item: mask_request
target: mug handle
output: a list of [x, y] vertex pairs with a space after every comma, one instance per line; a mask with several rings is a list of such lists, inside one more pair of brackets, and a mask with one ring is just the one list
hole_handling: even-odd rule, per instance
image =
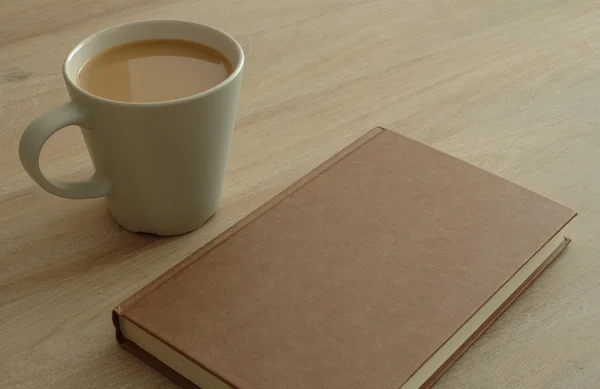
[[21, 138], [19, 148], [19, 154], [21, 162], [26, 171], [33, 180], [44, 189], [50, 193], [64, 198], [75, 199], [81, 199], [102, 197], [108, 195], [111, 190], [111, 184], [106, 178], [102, 177], [96, 172], [87, 180], [78, 182], [62, 182], [46, 178], [41, 171], [39, 164], [40, 153], [44, 144], [55, 132], [69, 125], [78, 125], [83, 128], [90, 128], [92, 120], [86, 109], [79, 104], [71, 101], [42, 115], [31, 123], [24, 132]]

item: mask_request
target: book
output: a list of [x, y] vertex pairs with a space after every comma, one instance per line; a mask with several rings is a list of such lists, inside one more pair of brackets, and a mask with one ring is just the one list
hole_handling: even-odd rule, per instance
[[421, 389], [430, 387], [570, 242], [561, 231], [577, 214], [572, 209], [435, 149], [386, 129], [376, 127], [115, 308], [112, 316], [119, 343], [184, 387], [208, 389]]

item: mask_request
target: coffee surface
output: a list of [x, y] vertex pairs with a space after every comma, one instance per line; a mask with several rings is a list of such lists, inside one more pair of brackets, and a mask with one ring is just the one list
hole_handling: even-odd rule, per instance
[[232, 72], [232, 65], [221, 53], [216, 50], [198, 43], [174, 39], [136, 41], [111, 48], [90, 59], [80, 70], [77, 79], [78, 85], [88, 92], [97, 96], [112, 100], [127, 102], [158, 102], [178, 99], [200, 93], [213, 87], [224, 81]]

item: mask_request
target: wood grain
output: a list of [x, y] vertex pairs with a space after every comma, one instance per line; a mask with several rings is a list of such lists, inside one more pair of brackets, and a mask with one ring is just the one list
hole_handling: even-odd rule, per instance
[[[574, 242], [434, 387], [438, 389], [463, 388], [492, 389], [596, 389], [600, 380], [600, 268], [598, 240], [600, 233], [600, 130], [600, 9], [593, 0], [490, 0], [483, 2], [472, 0], [283, 0], [278, 2], [229, 0], [129, 0], [125, 1], [4, 0], [0, 13], [0, 297], [0, 383], [2, 388], [170, 388], [175, 386], [116, 345], [110, 319], [111, 308], [375, 125], [391, 128], [473, 163], [574, 208], [581, 213], [568, 231]], [[36, 186], [21, 168], [16, 151], [21, 132], [33, 118], [68, 99], [59, 71], [65, 54], [81, 39], [99, 29], [122, 22], [149, 18], [181, 18], [208, 23], [230, 32], [242, 43], [248, 58], [233, 146], [220, 211], [205, 227], [189, 235], [167, 239], [131, 234], [119, 228], [109, 217], [102, 200], [71, 201], [53, 197]], [[92, 170], [79, 130], [70, 127], [53, 136], [41, 156], [45, 173], [53, 177], [82, 177]]]

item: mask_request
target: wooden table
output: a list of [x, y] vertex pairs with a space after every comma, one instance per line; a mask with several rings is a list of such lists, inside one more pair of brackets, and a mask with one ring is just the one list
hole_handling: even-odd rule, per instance
[[[580, 214], [569, 230], [573, 244], [434, 387], [438, 389], [463, 388], [488, 389], [595, 389], [600, 388], [600, 249], [600, 7], [593, 0], [435, 0], [283, 0], [279, 1], [155, 0], [2, 0], [0, 11], [0, 388], [173, 388], [171, 383], [116, 345], [110, 318], [111, 308], [375, 125], [391, 128], [516, 182], [578, 210]], [[180, 18], [206, 22], [232, 33], [247, 52], [247, 67], [222, 203], [217, 215], [199, 231], [171, 239], [132, 234], [115, 225], [101, 200], [72, 201], [54, 197], [36, 186], [20, 166], [16, 150], [21, 132], [33, 118], [68, 99], [60, 72], [62, 59], [78, 41], [97, 30], [117, 23], [148, 18]], [[85, 177], [93, 170], [78, 128], [69, 128], [56, 134], [43, 150], [42, 163], [46, 175], [71, 179]]]

